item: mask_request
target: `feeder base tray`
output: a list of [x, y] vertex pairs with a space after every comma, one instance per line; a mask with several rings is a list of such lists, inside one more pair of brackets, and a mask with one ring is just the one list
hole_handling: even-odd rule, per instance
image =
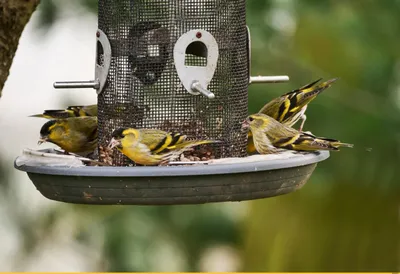
[[325, 160], [330, 156], [328, 151], [302, 154], [287, 159], [225, 164], [185, 166], [131, 167], [99, 167], [95, 166], [75, 167], [62, 167], [15, 165], [18, 170], [25, 171], [40, 193], [47, 198], [52, 200], [70, 203], [85, 204], [108, 205], [118, 204], [123, 205], [161, 205], [184, 204], [200, 204], [214, 202], [239, 201], [250, 200], [271, 197], [285, 194], [295, 191], [300, 188], [308, 181], [318, 162]]

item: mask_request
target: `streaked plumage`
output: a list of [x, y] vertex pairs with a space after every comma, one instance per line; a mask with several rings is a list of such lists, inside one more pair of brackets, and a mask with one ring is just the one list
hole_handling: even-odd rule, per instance
[[81, 106], [70, 106], [63, 110], [62, 109], [54, 110], [46, 110], [41, 114], [37, 114], [29, 116], [31, 117], [36, 117], [50, 119], [62, 119], [72, 117], [94, 116], [97, 116], [98, 109], [96, 103], [95, 105]]
[[72, 117], [72, 118], [52, 120], [45, 123], [40, 130], [40, 139], [38, 144], [45, 142], [50, 142], [55, 144], [67, 152], [74, 153], [82, 156], [86, 156], [94, 152], [97, 148], [98, 137], [97, 128], [97, 117]]
[[322, 78], [315, 81], [300, 88], [287, 93], [279, 97], [272, 100], [263, 107], [259, 112], [267, 115], [273, 118], [279, 122], [291, 127], [299, 120], [302, 119], [303, 120], [299, 130], [302, 131], [306, 117], [304, 114], [306, 110], [309, 103], [313, 100], [323, 91], [331, 86], [338, 78], [335, 78], [322, 83], [316, 85]]
[[317, 137], [308, 132], [302, 132], [280, 123], [271, 117], [264, 114], [259, 113], [248, 116], [243, 126], [249, 127], [252, 133], [255, 147], [260, 154], [268, 154], [277, 152], [280, 149], [284, 149], [302, 151], [333, 150], [339, 150], [339, 147], [354, 147], [350, 144], [342, 143], [338, 140], [321, 137]]
[[186, 136], [178, 133], [169, 133], [161, 130], [153, 129], [144, 129], [122, 128], [118, 128], [112, 134], [112, 139], [109, 145], [111, 148], [115, 147], [122, 153], [137, 164], [142, 165], [158, 165], [162, 163], [166, 163], [178, 157], [179, 155], [193, 147], [203, 144], [209, 144], [218, 142], [219, 141], [207, 140], [186, 141]]
[[[282, 95], [272, 100], [264, 106], [258, 113], [263, 113], [273, 118], [279, 122], [291, 127], [301, 119], [302, 121], [299, 130], [302, 131], [306, 118], [305, 113], [309, 103], [313, 100], [323, 91], [331, 86], [338, 78], [331, 79], [325, 82], [315, 85], [323, 79], [321, 78], [315, 81], [297, 89]], [[248, 137], [247, 153], [252, 154], [256, 152], [251, 132], [249, 130]]]

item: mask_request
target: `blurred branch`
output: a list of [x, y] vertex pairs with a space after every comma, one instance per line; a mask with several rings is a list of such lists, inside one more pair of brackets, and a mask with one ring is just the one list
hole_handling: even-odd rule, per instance
[[5, 83], [8, 77], [10, 68], [17, 49], [19, 40], [22, 33], [32, 14], [35, 10], [40, 1], [41, 0], [0, 0], [0, 98]]

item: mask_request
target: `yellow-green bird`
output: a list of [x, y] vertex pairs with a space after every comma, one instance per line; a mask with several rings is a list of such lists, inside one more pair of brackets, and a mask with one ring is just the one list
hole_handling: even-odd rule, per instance
[[92, 105], [82, 106], [70, 106], [63, 110], [64, 109], [50, 110], [46, 110], [41, 114], [37, 114], [29, 116], [31, 117], [36, 117], [50, 119], [60, 119], [72, 117], [98, 116], [97, 115], [98, 111], [98, 108], [96, 104]]
[[97, 124], [97, 117], [92, 117], [73, 117], [65, 119], [50, 120], [43, 125], [40, 131], [40, 138], [38, 142], [39, 145], [45, 142], [50, 142], [57, 145], [68, 153], [69, 152], [77, 154], [82, 156], [86, 156], [94, 152], [97, 148], [98, 137]]
[[202, 140], [186, 141], [186, 136], [175, 132], [175, 134], [156, 129], [145, 129], [123, 128], [117, 128], [112, 134], [112, 138], [109, 145], [112, 148], [116, 147], [119, 151], [137, 164], [148, 166], [158, 165], [162, 163], [166, 163], [178, 157], [179, 155], [195, 146], [206, 144], [216, 143], [220, 141], [210, 140]]
[[272, 100], [263, 107], [258, 113], [262, 113], [267, 115], [273, 118], [279, 122], [291, 127], [298, 121], [302, 118], [302, 122], [298, 131], [302, 131], [304, 124], [306, 119], [305, 112], [309, 103], [313, 100], [323, 91], [331, 86], [338, 78], [334, 78], [324, 82], [316, 85], [322, 78], [315, 81], [300, 88], [287, 93], [279, 97]]
[[256, 150], [261, 154], [268, 154], [275, 153], [282, 149], [302, 151], [306, 151], [329, 150], [338, 151], [340, 147], [353, 147], [352, 144], [343, 143], [337, 140], [321, 137], [317, 137], [310, 133], [306, 132], [301, 132], [295, 129], [281, 123], [270, 116], [260, 113], [249, 116], [242, 125], [245, 127], [249, 127], [252, 134]]
[[[321, 78], [315, 81], [297, 89], [282, 95], [272, 100], [261, 108], [259, 112], [267, 115], [273, 118], [279, 122], [291, 127], [301, 119], [302, 121], [299, 130], [302, 131], [306, 118], [305, 112], [309, 103], [313, 100], [323, 91], [331, 86], [338, 78], [334, 78], [317, 85], [315, 85], [323, 79]], [[251, 132], [249, 132], [247, 150], [250, 155], [256, 151], [252, 137]]]

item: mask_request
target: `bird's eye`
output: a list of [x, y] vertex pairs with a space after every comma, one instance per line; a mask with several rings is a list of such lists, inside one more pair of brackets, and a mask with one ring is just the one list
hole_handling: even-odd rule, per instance
[[255, 119], [253, 117], [249, 117], [249, 121], [251, 122]]

